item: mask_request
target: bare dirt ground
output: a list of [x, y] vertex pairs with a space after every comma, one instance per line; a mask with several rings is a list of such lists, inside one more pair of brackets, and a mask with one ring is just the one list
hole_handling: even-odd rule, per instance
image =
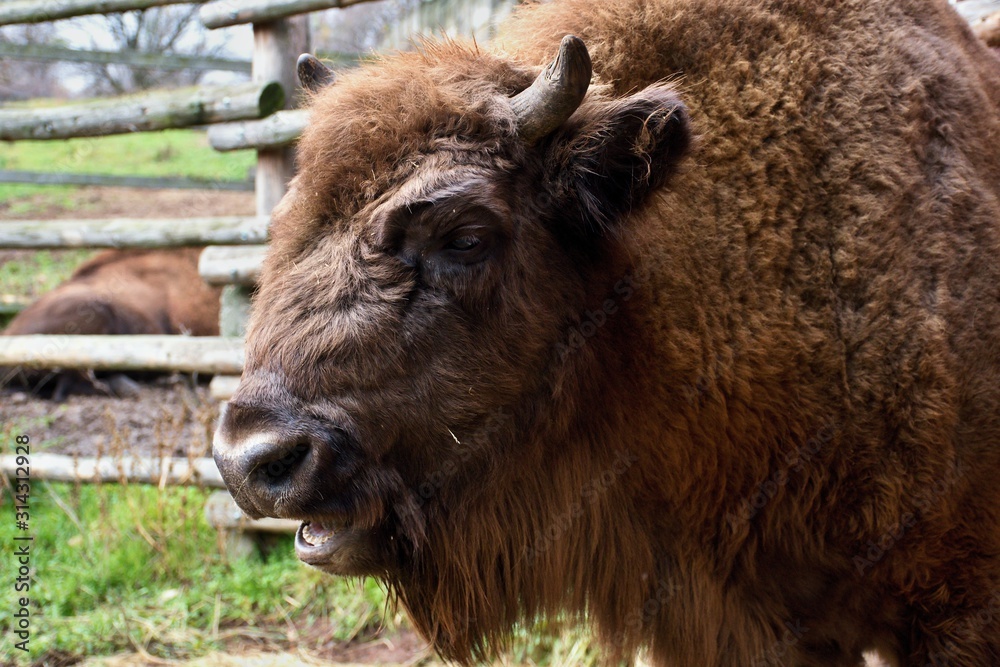
[[[136, 454], [205, 455], [211, 449], [211, 434], [219, 406], [208, 397], [207, 390], [188, 378], [177, 377], [144, 384], [138, 395], [118, 399], [99, 396], [73, 396], [63, 403], [40, 400], [22, 392], [5, 391], [0, 396], [0, 414], [6, 424], [14, 421], [53, 442], [52, 452], [83, 455], [117, 452]], [[16, 207], [23, 211], [28, 204], [32, 211], [31, 219], [68, 219], [193, 217], [225, 215], [252, 215], [254, 211], [254, 193], [189, 190], [147, 190], [127, 188], [79, 188], [58, 205], [43, 194], [19, 200]], [[33, 251], [0, 251], [0, 263], [15, 260]], [[0, 203], [0, 222], [16, 219], [10, 214], [11, 204]]]
[[[48, 441], [47, 452], [90, 456], [121, 453], [139, 455], [210, 456], [212, 436], [220, 405], [208, 395], [206, 385], [186, 376], [176, 376], [143, 383], [137, 395], [121, 398], [75, 395], [60, 403], [40, 399], [22, 391], [0, 389], [0, 423], [31, 434], [33, 442]], [[324, 639], [332, 634], [319, 623], [295, 629], [295, 639], [279, 644], [243, 636], [228, 644], [226, 653], [215, 653], [190, 661], [166, 661], [141, 653], [85, 660], [87, 667], [133, 667], [149, 665], [219, 666], [288, 667], [303, 665], [442, 665], [432, 660], [423, 641], [411, 631], [404, 628], [387, 635], [346, 643]], [[254, 214], [254, 194], [173, 190], [138, 190], [123, 188], [84, 188], [70, 196], [69, 206], [51, 205], [46, 197], [38, 197], [30, 219], [89, 219], [119, 217], [183, 217]], [[0, 251], [0, 263], [15, 260], [32, 251]], [[0, 204], [0, 225], [14, 218], [8, 205]], [[288, 647], [308, 647], [289, 653]], [[68, 658], [67, 664], [76, 664], [76, 658]]]
[[224, 653], [216, 652], [188, 661], [174, 661], [162, 660], [136, 653], [105, 658], [93, 658], [78, 664], [82, 667], [136, 667], [159, 666], [190, 667], [355, 667], [378, 665], [382, 667], [443, 667], [444, 663], [437, 660], [429, 653], [424, 642], [413, 631], [403, 630], [390, 636], [357, 643], [320, 645], [315, 648], [294, 651], [264, 650], [249, 643], [235, 647]]
[[176, 376], [142, 384], [138, 395], [119, 398], [101, 396], [73, 395], [60, 403], [39, 399], [23, 391], [4, 390], [0, 395], [3, 405], [1, 412], [4, 424], [15, 424], [35, 440], [48, 442], [45, 452], [86, 456], [117, 454], [188, 457], [210, 456], [212, 434], [219, 407], [218, 403], [210, 398], [204, 385], [199, 385], [186, 376]]
[[68, 196], [68, 201], [62, 204], [54, 204], [48, 196], [40, 195], [18, 200], [16, 206], [19, 211], [29, 207], [32, 211], [30, 216], [16, 215], [10, 211], [15, 206], [0, 201], [0, 221], [27, 217], [38, 220], [69, 219], [89, 219], [123, 217], [134, 218], [172, 218], [254, 214], [254, 193], [201, 190], [157, 190], [109, 187], [89, 187], [80, 189]]
[[[0, 202], [0, 222], [22, 220], [49, 220], [123, 218], [174, 218], [249, 215], [255, 215], [254, 194], [249, 192], [208, 191], [200, 190], [157, 190], [109, 187], [86, 187], [73, 192], [58, 202], [43, 194], [20, 199], [16, 203]], [[7, 250], [0, 249], [0, 264], [21, 258], [35, 251]], [[17, 213], [29, 209], [30, 215]], [[63, 251], [52, 251], [56, 255]]]

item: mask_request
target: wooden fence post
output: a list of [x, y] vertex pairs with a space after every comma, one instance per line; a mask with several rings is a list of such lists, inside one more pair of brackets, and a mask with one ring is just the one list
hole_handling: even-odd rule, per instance
[[[297, 101], [296, 56], [309, 50], [308, 14], [254, 25], [254, 45], [252, 77], [254, 81], [278, 81], [285, 92], [285, 106], [290, 109]], [[294, 150], [286, 146], [258, 150], [255, 190], [257, 215], [268, 216], [286, 192], [288, 182], [294, 174]], [[220, 316], [220, 333], [224, 336], [242, 336], [245, 332], [246, 315], [249, 307], [250, 288], [239, 285], [227, 285], [223, 291]], [[221, 378], [213, 384], [213, 394], [220, 398], [226, 398], [225, 393], [232, 390], [233, 382]]]
[[[278, 81], [285, 91], [285, 108], [292, 108], [296, 101], [297, 79], [295, 62], [298, 54], [309, 51], [308, 16], [298, 16], [254, 25], [253, 81]], [[257, 215], [268, 215], [284, 194], [288, 183], [294, 173], [294, 154], [291, 148], [283, 147], [259, 150], [256, 177]]]

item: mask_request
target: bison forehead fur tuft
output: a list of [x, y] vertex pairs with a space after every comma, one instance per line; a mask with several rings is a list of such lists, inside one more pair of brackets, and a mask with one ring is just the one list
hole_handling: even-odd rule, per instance
[[440, 150], [464, 151], [474, 147], [486, 154], [506, 154], [514, 149], [514, 116], [502, 98], [527, 86], [535, 76], [531, 69], [515, 66], [490, 54], [475, 52], [456, 44], [426, 45], [420, 53], [407, 53], [363, 67], [356, 73], [340, 77], [336, 84], [320, 91], [312, 102], [313, 119], [299, 144], [299, 206], [315, 220], [345, 220], [406, 177], [419, 157]]
[[[272, 243], [248, 331], [246, 372], [217, 433], [214, 456], [246, 512], [300, 518], [299, 557], [334, 574], [376, 574], [392, 587], [421, 630], [446, 657], [469, 663], [503, 647], [517, 621], [565, 612], [594, 624], [613, 661], [646, 648], [656, 665], [854, 665], [873, 647], [902, 664], [993, 665], [1000, 652], [1000, 498], [993, 483], [1000, 452], [1000, 64], [943, 0], [558, 0], [520, 7], [492, 53], [448, 43], [378, 60], [314, 93], [311, 125], [300, 142], [300, 173], [273, 216]], [[576, 94], [587, 72], [595, 75], [584, 98], [558, 91], [559, 76], [570, 71]], [[525, 122], [524, 107], [537, 91], [545, 122]]]

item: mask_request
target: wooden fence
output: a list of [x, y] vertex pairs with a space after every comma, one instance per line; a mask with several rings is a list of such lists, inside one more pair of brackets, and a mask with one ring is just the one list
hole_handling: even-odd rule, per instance
[[208, 180], [186, 177], [148, 177], [56, 172], [41, 172], [0, 169], [0, 183], [8, 183], [48, 185], [101, 186], [159, 189], [188, 189], [230, 191], [251, 191], [255, 188], [252, 180]]
[[21, 60], [54, 61], [64, 61], [103, 64], [122, 64], [137, 68], [145, 68], [163, 70], [225, 70], [249, 74], [251, 70], [251, 61], [207, 56], [190, 56], [175, 54], [152, 53], [132, 50], [110, 51], [74, 49], [49, 45], [27, 44], [16, 45], [0, 42], [0, 57]]
[[953, 4], [960, 14], [969, 22], [974, 34], [992, 47], [1000, 49], [1000, 0], [953, 0]]
[[[203, 4], [201, 18], [210, 29], [252, 22], [254, 41], [252, 61], [193, 62], [173, 57], [168, 67], [191, 66], [251, 71], [251, 83], [155, 92], [33, 109], [0, 109], [0, 140], [54, 140], [210, 124], [209, 138], [217, 150], [256, 149], [257, 163], [253, 185], [257, 215], [249, 217], [139, 220], [19, 221], [0, 223], [0, 248], [103, 248], [206, 246], [198, 269], [209, 283], [223, 286], [219, 337], [149, 336], [11, 336], [0, 339], [0, 365], [47, 367], [202, 372], [215, 374], [211, 393], [222, 400], [234, 391], [243, 362], [243, 334], [249, 291], [256, 280], [266, 247], [269, 213], [283, 195], [294, 170], [290, 144], [299, 136], [307, 119], [305, 112], [292, 110], [297, 88], [295, 65], [298, 54], [310, 51], [306, 12], [359, 3], [363, 0], [253, 0], [236, 3], [228, 0]], [[210, 487], [222, 486], [213, 460], [92, 459], [33, 455], [32, 477], [79, 481], [124, 481], [161, 484], [195, 483]], [[0, 25], [41, 22], [89, 14], [142, 9], [192, 0], [10, 0], [0, 4]], [[293, 522], [247, 520], [224, 491], [206, 506], [206, 515], [216, 526], [260, 530], [291, 530]], [[138, 66], [154, 66], [149, 54], [114, 54], [94, 52], [82, 59], [92, 62], [121, 62]], [[41, 46], [19, 56], [42, 58], [75, 57], [76, 52]], [[155, 179], [134, 179], [115, 183], [136, 187], [152, 186]], [[11, 460], [0, 456], [0, 475], [10, 474]], [[59, 178], [40, 174], [39, 180]]]

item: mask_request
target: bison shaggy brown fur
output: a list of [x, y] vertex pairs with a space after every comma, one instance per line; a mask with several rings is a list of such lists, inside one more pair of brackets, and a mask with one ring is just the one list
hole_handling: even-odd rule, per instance
[[[567, 611], [592, 623], [613, 658], [646, 649], [655, 665], [853, 665], [872, 647], [906, 665], [1000, 665], [1000, 183], [1000, 63], [943, 0], [558, 0], [520, 9], [491, 52], [448, 42], [381, 59], [317, 91], [299, 153], [300, 173], [274, 215], [272, 242], [249, 326], [245, 374], [216, 435], [215, 457], [236, 499], [249, 514], [300, 518], [299, 557], [332, 573], [380, 576], [441, 654], [467, 663], [503, 646], [517, 621]], [[549, 122], [575, 96], [573, 73], [588, 66], [579, 41], [589, 49], [595, 78], [578, 107]]]
[[[199, 336], [218, 335], [220, 289], [207, 286], [198, 273], [199, 247], [167, 250], [108, 250], [100, 253], [77, 268], [68, 280], [44, 295], [15, 317], [4, 331], [3, 335], [60, 334], [83, 335], [186, 334]], [[0, 369], [0, 378], [59, 399], [74, 391], [108, 390], [95, 376], [73, 371], [53, 372], [22, 369]]]

